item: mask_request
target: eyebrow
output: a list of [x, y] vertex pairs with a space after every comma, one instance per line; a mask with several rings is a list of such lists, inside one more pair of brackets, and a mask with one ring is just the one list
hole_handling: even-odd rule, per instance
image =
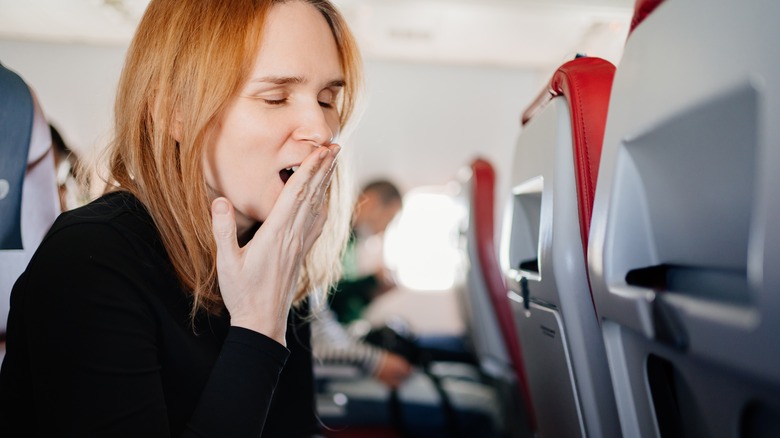
[[[267, 76], [265, 77], [257, 78], [252, 80], [252, 82], [261, 82], [270, 83], [278, 85], [300, 84], [305, 82], [305, 78], [298, 76]], [[331, 87], [344, 87], [345, 83], [344, 79], [337, 79], [329, 82], [325, 85], [326, 88]]]

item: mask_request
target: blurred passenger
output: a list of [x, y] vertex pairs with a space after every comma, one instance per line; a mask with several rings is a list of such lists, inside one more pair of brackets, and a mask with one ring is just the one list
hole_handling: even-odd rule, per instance
[[61, 214], [14, 287], [8, 329], [7, 355], [0, 372], [0, 436], [257, 437], [306, 437], [321, 434], [315, 404], [308, 301], [309, 291], [327, 291], [341, 272], [340, 256], [349, 234], [349, 205], [343, 205], [335, 139], [352, 112], [362, 72], [357, 46], [341, 14], [326, 0], [247, 0], [179, 1], [151, 0], [129, 48], [117, 92], [113, 141], [108, 151], [109, 190], [95, 202]]
[[312, 320], [312, 346], [314, 358], [324, 364], [339, 365], [348, 365], [358, 367], [365, 375], [375, 377], [390, 388], [396, 388], [407, 379], [412, 372], [412, 365], [402, 356], [364, 341], [358, 336], [348, 331], [337, 319], [333, 311], [326, 306], [319, 307], [315, 306], [315, 314]]
[[[376, 255], [369, 257], [358, 249], [369, 237], [380, 237], [401, 207], [401, 196], [396, 186], [388, 181], [374, 181], [363, 188], [357, 200], [353, 218], [353, 228], [343, 260], [344, 274], [334, 290], [332, 299], [339, 308], [349, 316], [339, 321], [336, 312], [326, 304], [314, 307], [319, 309], [312, 320], [312, 347], [315, 358], [326, 364], [344, 364], [359, 367], [366, 375], [375, 377], [391, 388], [396, 388], [412, 373], [412, 365], [402, 356], [364, 341], [361, 337], [347, 330], [344, 325], [361, 317], [363, 309], [373, 298], [394, 286], [392, 278]], [[365, 273], [366, 258], [372, 258], [374, 270]]]
[[365, 308], [378, 296], [396, 286], [392, 276], [381, 260], [381, 248], [375, 251], [374, 257], [379, 259], [379, 262], [369, 263], [371, 271], [367, 272], [360, 266], [369, 257], [361, 250], [363, 244], [371, 238], [382, 237], [389, 224], [402, 208], [402, 196], [396, 185], [387, 180], [378, 180], [367, 183], [360, 191], [353, 213], [352, 230], [346, 252], [343, 259], [343, 273], [333, 292], [330, 302], [330, 306], [341, 323], [348, 324], [362, 318]]
[[14, 283], [22, 272], [59, 212], [52, 144], [47, 122], [34, 93], [20, 76], [0, 64], [0, 361], [4, 354], [6, 325], [9, 307], [9, 297]]

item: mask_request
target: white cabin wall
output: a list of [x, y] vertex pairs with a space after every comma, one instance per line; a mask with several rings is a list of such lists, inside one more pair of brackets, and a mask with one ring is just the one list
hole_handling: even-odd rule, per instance
[[386, 176], [398, 181], [404, 190], [423, 185], [441, 185], [453, 180], [459, 170], [477, 156], [481, 156], [495, 164], [500, 186], [508, 172], [515, 140], [519, 132], [521, 113], [542, 88], [541, 74], [534, 70], [524, 70], [501, 67], [430, 64], [373, 60], [366, 63], [367, 96], [366, 109], [355, 131], [348, 138], [348, 155], [354, 167], [358, 185], [376, 176]]
[[84, 153], [107, 143], [113, 116], [113, 101], [126, 50], [126, 46], [105, 45], [67, 44], [5, 40], [0, 40], [0, 63], [19, 74], [34, 90], [49, 121], [55, 125], [71, 149], [78, 153]]

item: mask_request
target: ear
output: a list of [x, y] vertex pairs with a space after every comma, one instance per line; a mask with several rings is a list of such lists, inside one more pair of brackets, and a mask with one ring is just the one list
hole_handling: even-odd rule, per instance
[[[178, 104], [177, 104], [173, 114], [169, 128], [169, 133], [177, 142], [181, 142], [183, 131], [183, 118]], [[162, 97], [157, 93], [154, 98], [153, 103], [153, 107], [151, 111], [151, 116], [154, 122], [158, 127], [163, 122], [165, 118], [163, 115], [164, 108], [160, 108]]]
[[356, 212], [359, 214], [366, 214], [361, 212], [374, 210], [375, 206], [374, 198], [370, 192], [364, 192], [359, 194], [356, 204]]
[[180, 143], [183, 131], [183, 123], [180, 111], [177, 109], [174, 114], [174, 117], [172, 121], [171, 128], [171, 134], [176, 141]]

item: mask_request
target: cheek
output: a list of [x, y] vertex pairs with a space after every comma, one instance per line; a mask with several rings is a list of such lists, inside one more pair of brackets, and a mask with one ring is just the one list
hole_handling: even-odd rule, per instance
[[208, 186], [219, 194], [224, 195], [232, 175], [240, 171], [242, 153], [240, 149], [240, 139], [235, 138], [235, 131], [228, 129], [230, 127], [220, 124], [215, 127], [212, 133], [208, 136], [203, 149], [202, 158], [202, 163], [204, 178]]
[[337, 111], [332, 111], [326, 114], [326, 119], [330, 129], [333, 134], [333, 139], [338, 138], [340, 131], [341, 126], [340, 125], [339, 115]]
[[207, 185], [211, 188], [218, 188], [217, 175], [218, 175], [217, 158], [217, 148], [215, 143], [213, 140], [207, 143], [203, 148], [201, 160], [201, 164], [203, 172], [203, 175]]

